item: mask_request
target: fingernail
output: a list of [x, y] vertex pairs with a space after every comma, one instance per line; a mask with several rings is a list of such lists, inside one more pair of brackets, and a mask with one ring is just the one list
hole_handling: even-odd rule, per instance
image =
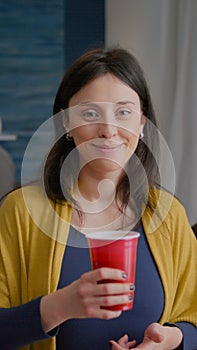
[[122, 278], [125, 279], [129, 276], [125, 273], [122, 273]]
[[129, 288], [132, 292], [133, 291], [135, 290], [135, 286], [132, 284], [130, 284]]
[[128, 300], [132, 300], [134, 298], [130, 295], [128, 295]]

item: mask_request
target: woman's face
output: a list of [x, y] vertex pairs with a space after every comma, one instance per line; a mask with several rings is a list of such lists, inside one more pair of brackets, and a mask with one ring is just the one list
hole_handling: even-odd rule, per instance
[[88, 164], [96, 164], [97, 170], [104, 171], [109, 171], [117, 169], [124, 168], [137, 147], [140, 133], [142, 132], [145, 119], [141, 112], [139, 97], [136, 92], [118, 78], [108, 72], [107, 74], [97, 78], [83, 87], [70, 99], [69, 104], [68, 121], [65, 120], [64, 125], [67, 131], [73, 138], [80, 155], [80, 159], [83, 165]]

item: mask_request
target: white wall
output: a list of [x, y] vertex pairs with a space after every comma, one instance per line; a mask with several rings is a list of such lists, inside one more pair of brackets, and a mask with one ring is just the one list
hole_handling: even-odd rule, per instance
[[[160, 102], [162, 98], [161, 94], [162, 74], [162, 60], [164, 48], [162, 46], [162, 26], [165, 21], [165, 16], [162, 5], [163, 1], [157, 0], [106, 0], [106, 43], [107, 45], [119, 44], [134, 53], [140, 62], [150, 87], [155, 108], [157, 112], [157, 118], [162, 130], [162, 133], [167, 136], [166, 124], [161, 116], [160, 108]], [[166, 72], [166, 78], [174, 73], [171, 69]], [[169, 86], [168, 95], [169, 95], [174, 86]], [[169, 51], [170, 53], [173, 49], [173, 41]], [[174, 40], [174, 44], [176, 40], [174, 36]]]
[[119, 44], [134, 53], [140, 62], [148, 82], [151, 92], [160, 129], [170, 147], [175, 164], [176, 176], [176, 194], [184, 204], [188, 213], [189, 219], [192, 224], [197, 221], [197, 145], [196, 141], [197, 123], [196, 109], [197, 73], [196, 65], [197, 59], [197, 0], [106, 0], [106, 45], [110, 46], [114, 44]]

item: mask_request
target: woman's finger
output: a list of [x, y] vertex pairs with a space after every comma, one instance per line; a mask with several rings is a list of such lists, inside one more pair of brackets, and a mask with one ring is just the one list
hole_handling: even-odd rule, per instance
[[122, 294], [120, 295], [110, 295], [88, 298], [86, 298], [83, 302], [85, 306], [91, 306], [93, 305], [95, 307], [108, 307], [116, 305], [125, 304], [126, 304], [131, 301], [131, 297], [130, 295], [126, 295]]
[[84, 280], [88, 282], [88, 281], [92, 283], [96, 283], [99, 281], [105, 280], [109, 280], [126, 281], [127, 279], [127, 275], [124, 271], [117, 269], [103, 267], [85, 273], [82, 275], [80, 279], [83, 281]]
[[135, 340], [127, 342], [127, 343], [120, 344], [118, 341], [118, 343], [113, 340], [110, 340], [109, 343], [112, 349], [113, 350], [123, 350], [127, 349], [129, 350], [134, 348], [136, 344], [136, 341]]
[[87, 282], [89, 283], [84, 283], [80, 280], [79, 289], [79, 294], [82, 296], [98, 296], [107, 295], [124, 294], [131, 295], [131, 293], [134, 289], [133, 285], [132, 285], [128, 283], [105, 283], [95, 284]]

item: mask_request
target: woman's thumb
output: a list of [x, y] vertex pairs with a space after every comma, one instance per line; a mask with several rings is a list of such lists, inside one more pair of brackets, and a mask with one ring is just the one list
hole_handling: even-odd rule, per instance
[[147, 328], [145, 332], [145, 336], [157, 343], [159, 343], [163, 341], [164, 337], [162, 334], [162, 328], [159, 324], [155, 323], [152, 324]]

